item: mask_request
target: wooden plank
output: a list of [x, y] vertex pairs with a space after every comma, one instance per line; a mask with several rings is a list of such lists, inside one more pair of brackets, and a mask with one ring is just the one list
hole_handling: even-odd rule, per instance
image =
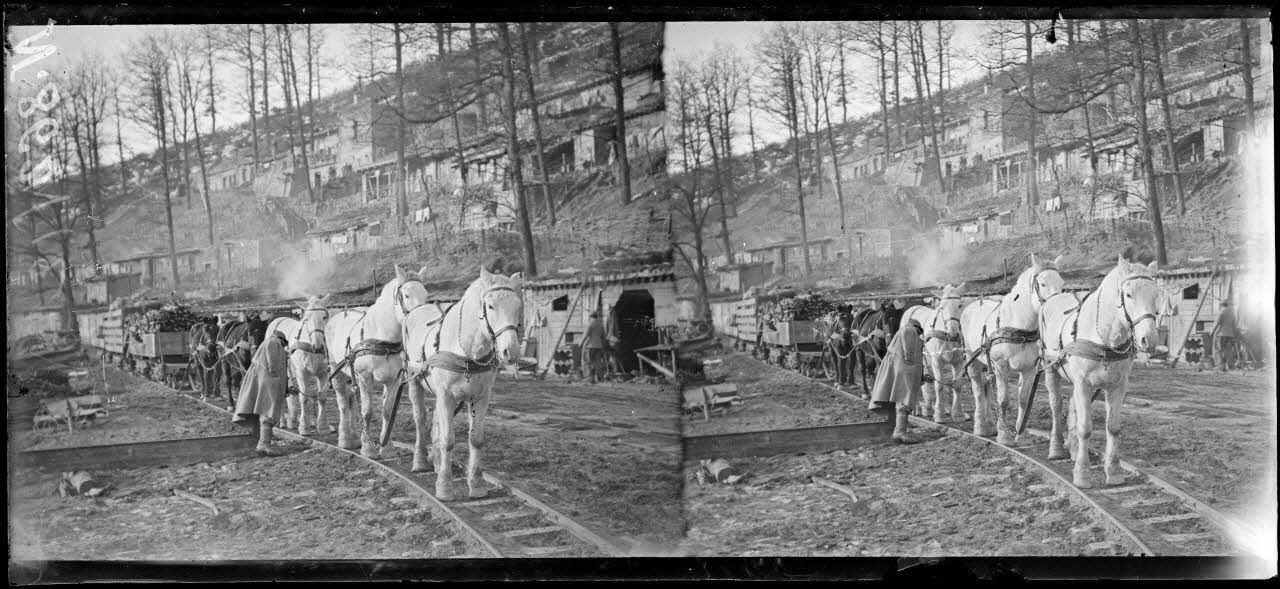
[[176, 466], [213, 461], [244, 455], [252, 451], [257, 442], [257, 436], [250, 434], [230, 435], [96, 446], [88, 446], [21, 452], [17, 455], [18, 464], [36, 469], [66, 471], [82, 469], [104, 470], [156, 466]]
[[675, 379], [675, 373], [661, 366], [661, 365], [637, 352], [637, 358], [655, 369], [668, 378]]
[[703, 436], [687, 436], [683, 439], [684, 459], [736, 458], [796, 453], [817, 453], [854, 448], [878, 441], [888, 440], [893, 430], [893, 424], [889, 422], [873, 422], [852, 424]]

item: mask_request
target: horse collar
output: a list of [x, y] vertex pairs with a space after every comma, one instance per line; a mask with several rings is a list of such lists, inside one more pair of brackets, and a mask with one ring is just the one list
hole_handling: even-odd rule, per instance
[[403, 300], [404, 296], [402, 290], [406, 284], [417, 282], [416, 283], [422, 284], [422, 282], [419, 278], [413, 277], [408, 277], [401, 281], [397, 286], [395, 293], [395, 300], [394, 304], [401, 310], [406, 318], [411, 311], [427, 303], [422, 303], [412, 308], [407, 308], [404, 304]]

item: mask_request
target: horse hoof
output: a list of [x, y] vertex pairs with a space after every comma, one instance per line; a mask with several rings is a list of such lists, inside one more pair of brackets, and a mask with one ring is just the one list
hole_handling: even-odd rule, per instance
[[1126, 481], [1126, 475], [1122, 474], [1116, 475], [1107, 475], [1106, 480], [1106, 485], [1111, 486], [1118, 486], [1123, 485]]
[[1017, 441], [1017, 437], [1001, 433], [996, 436], [996, 442], [1002, 445], [1007, 446], [1015, 446]]
[[1088, 489], [1093, 487], [1087, 476], [1077, 475], [1073, 477], [1073, 484], [1077, 487], [1083, 489]]
[[489, 492], [487, 488], [483, 487], [473, 488], [469, 489], [468, 498], [475, 499], [483, 498], [488, 496]]
[[451, 488], [449, 487], [443, 487], [437, 486], [435, 495], [438, 500], [445, 502], [454, 501], [455, 497]]
[[380, 449], [372, 446], [362, 446], [360, 452], [363, 457], [372, 459], [377, 460], [381, 455]]
[[419, 473], [432, 472], [433, 470], [433, 465], [428, 461], [421, 461], [415, 460], [411, 468], [411, 472]]
[[1048, 460], [1059, 460], [1068, 459], [1069, 455], [1065, 451], [1059, 450], [1055, 451], [1051, 450], [1048, 455]]
[[338, 442], [338, 447], [342, 449], [349, 450], [354, 450], [360, 448], [360, 443], [353, 440], [340, 438]]

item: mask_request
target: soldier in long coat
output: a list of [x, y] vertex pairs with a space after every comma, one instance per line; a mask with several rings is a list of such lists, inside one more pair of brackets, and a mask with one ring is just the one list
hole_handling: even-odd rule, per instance
[[876, 375], [871, 395], [870, 409], [891, 412], [896, 405], [897, 412], [895, 427], [892, 438], [897, 443], [914, 443], [918, 441], [910, 436], [907, 431], [909, 416], [914, 409], [918, 401], [924, 376], [923, 327], [914, 319], [908, 323], [915, 329], [901, 329], [894, 337]]
[[233, 422], [251, 427], [255, 419], [259, 425], [260, 437], [256, 449], [258, 453], [271, 456], [280, 455], [271, 446], [273, 426], [283, 414], [286, 399], [288, 374], [287, 357], [288, 342], [285, 335], [277, 329], [258, 348], [241, 386], [234, 413]]

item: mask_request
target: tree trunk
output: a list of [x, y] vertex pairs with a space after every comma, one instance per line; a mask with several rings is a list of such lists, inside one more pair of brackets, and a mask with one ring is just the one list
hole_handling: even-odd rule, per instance
[[[467, 185], [467, 168], [458, 111], [453, 93], [453, 87], [447, 64], [443, 56], [447, 54], [451, 57], [453, 53], [451, 48], [452, 30], [445, 34], [446, 27], [452, 27], [447, 23], [436, 23], [438, 52], [441, 56], [442, 75], [446, 98], [447, 106], [451, 114], [452, 123], [455, 139], [455, 158], [462, 184]], [[432, 214], [433, 222], [436, 216]]]
[[123, 140], [121, 128], [121, 121], [122, 117], [119, 99], [119, 85], [113, 85], [113, 95], [116, 118], [116, 126], [118, 157], [118, 166], [120, 177], [122, 195], [127, 194], [128, 188], [126, 160], [123, 148]]
[[826, 104], [825, 114], [826, 124], [826, 134], [833, 161], [833, 171], [840, 218], [840, 230], [845, 242], [847, 252], [852, 253], [852, 241], [848, 231], [845, 204], [840, 169], [838, 163], [838, 154], [831, 125], [829, 104]]
[[[1085, 102], [1082, 106], [1083, 120], [1086, 132], [1086, 145], [1087, 155], [1092, 176], [1097, 174], [1097, 157], [1094, 136], [1089, 109], [1089, 102]], [[1076, 94], [1083, 94], [1083, 89], [1080, 84], [1079, 73], [1079, 40], [1076, 34], [1076, 25], [1074, 21], [1067, 21], [1068, 43], [1073, 65], [1077, 72], [1075, 78], [1077, 89]]]
[[[217, 251], [217, 245], [215, 240], [214, 221], [211, 199], [207, 165], [203, 149], [202, 136], [199, 129], [199, 118], [195, 117], [194, 133], [196, 145], [197, 158], [200, 169], [203, 191], [203, 203], [207, 220], [207, 235], [208, 243], [215, 253], [215, 259], [220, 261], [220, 257], [216, 255]], [[192, 112], [200, 102], [188, 74], [183, 81], [186, 88], [186, 94], [190, 97]], [[209, 90], [212, 94], [212, 85]]]
[[1152, 163], [1149, 129], [1146, 110], [1147, 100], [1145, 85], [1145, 67], [1139, 20], [1130, 19], [1130, 41], [1132, 48], [1134, 74], [1132, 88], [1137, 124], [1138, 145], [1148, 204], [1155, 241], [1159, 265], [1164, 266], [1168, 263], [1158, 194], [1154, 177], [1154, 171]]
[[503, 105], [504, 124], [506, 128], [509, 176], [509, 183], [514, 196], [522, 238], [524, 253], [525, 274], [532, 277], [537, 275], [534, 246], [527, 207], [522, 185], [521, 162], [516, 122], [516, 113], [515, 88], [516, 82], [513, 64], [514, 56], [508, 25], [500, 22], [498, 28], [501, 53], [504, 100]]
[[269, 72], [269, 63], [267, 30], [265, 24], [261, 24], [260, 34], [261, 38], [262, 83], [263, 109], [262, 116], [262, 132], [268, 143], [269, 158], [275, 159], [276, 151], [276, 143], [270, 129], [270, 113], [269, 90], [270, 81]]
[[1165, 127], [1165, 142], [1173, 175], [1173, 183], [1179, 209], [1179, 216], [1186, 215], [1185, 197], [1180, 175], [1180, 168], [1175, 147], [1175, 125], [1172, 116], [1168, 98], [1168, 91], [1163, 70], [1162, 43], [1164, 32], [1164, 25], [1162, 21], [1155, 21], [1153, 33], [1153, 58]]
[[756, 137], [754, 130], [754, 108], [752, 94], [750, 85], [748, 83], [747, 90], [747, 100], [748, 114], [747, 119], [751, 154], [753, 178], [754, 182], [759, 182], [759, 177], [760, 165]]
[[258, 125], [256, 75], [252, 38], [253, 29], [252, 25], [246, 25], [246, 51], [248, 63], [249, 108], [251, 128], [253, 161], [250, 170], [251, 179], [256, 179], [261, 159], [259, 143], [259, 132]]
[[[924, 86], [928, 85], [927, 70], [923, 69], [924, 48], [922, 30], [908, 30], [909, 49], [913, 76], [912, 77], [916, 90], [918, 123], [923, 133], [928, 128], [934, 141], [935, 170], [937, 174], [940, 190], [945, 186], [943, 181], [937, 156], [936, 139], [936, 132], [932, 132], [932, 108]], [[922, 153], [928, 154], [928, 144], [922, 135], [921, 140]]]
[[1027, 156], [1028, 166], [1026, 172], [1026, 191], [1028, 204], [1034, 207], [1039, 204], [1038, 183], [1038, 158], [1036, 136], [1037, 138], [1037, 113], [1035, 107], [1035, 89], [1034, 72], [1033, 37], [1030, 20], [1024, 20], [1024, 45], [1028, 76], [1027, 85], [1028, 89], [1027, 94], [1030, 105], [1028, 109], [1029, 119], [1029, 131], [1027, 139]]
[[901, 36], [899, 23], [894, 21], [891, 35], [893, 59], [893, 73], [894, 103], [895, 123], [897, 128], [898, 140], [897, 144], [905, 146], [906, 141], [901, 110], [901, 98], [900, 85], [901, 71], [899, 49], [899, 41]]
[[1253, 79], [1251, 27], [1248, 19], [1243, 18], [1238, 21], [1242, 39], [1240, 51], [1240, 60], [1242, 64], [1242, 80], [1244, 85], [1246, 117], [1249, 134], [1253, 132], [1256, 123], [1254, 101], [1254, 83]]
[[806, 276], [812, 273], [812, 266], [810, 260], [802, 178], [801, 157], [801, 145], [799, 113], [799, 98], [797, 94], [798, 79], [796, 79], [800, 66], [798, 54], [786, 57], [790, 62], [784, 70], [785, 97], [789, 121], [788, 127], [790, 132], [793, 149], [793, 161], [796, 185], [800, 222], [803, 269]]
[[847, 124], [848, 120], [848, 87], [846, 75], [845, 38], [842, 29], [837, 40], [837, 45], [839, 69], [838, 73], [840, 85], [840, 100], [842, 111], [842, 124]]
[[175, 240], [171, 197], [170, 193], [171, 187], [166, 129], [165, 101], [163, 96], [164, 86], [159, 78], [160, 74], [153, 72], [152, 88], [151, 90], [155, 112], [157, 113], [157, 135], [160, 142], [161, 158], [162, 183], [164, 191], [166, 221], [170, 259], [170, 266], [172, 281], [172, 288], [176, 290], [180, 284], [177, 269], [176, 244]]
[[[482, 67], [480, 57], [477, 24], [473, 22], [469, 24], [469, 48], [473, 58], [474, 75], [474, 79], [478, 80], [482, 79]], [[480, 128], [484, 129], [488, 128], [487, 107], [484, 88], [477, 88], [478, 101]]]
[[728, 265], [734, 263], [731, 241], [727, 221], [727, 209], [721, 175], [720, 161], [711, 122], [712, 115], [708, 113], [703, 117], [712, 153], [713, 172], [715, 176], [716, 188], [720, 210], [720, 220], [722, 245]]
[[208, 70], [209, 98], [209, 112], [211, 120], [211, 134], [216, 134], [217, 129], [216, 124], [216, 117], [217, 113], [216, 106], [217, 101], [214, 71], [214, 59], [212, 42], [213, 31], [212, 27], [205, 27], [206, 55], [206, 66]]
[[919, 60], [925, 93], [923, 104], [928, 113], [927, 120], [930, 132], [936, 172], [938, 178], [940, 190], [945, 194], [949, 194], [944, 177], [940, 153], [939, 138], [939, 124], [935, 115], [933, 107], [934, 100], [929, 85], [929, 74], [927, 66], [926, 48], [922, 24], [916, 23], [917, 40], [919, 52]]
[[616, 154], [621, 193], [621, 203], [625, 205], [632, 201], [629, 161], [627, 155], [623, 79], [624, 72], [621, 54], [621, 45], [619, 29], [619, 23], [610, 21], [609, 25], [612, 49], [612, 79], [615, 98], [615, 114], [616, 128], [615, 135]]
[[[882, 120], [883, 138], [884, 143], [883, 168], [887, 169], [890, 163], [892, 151], [892, 145], [889, 120], [888, 88], [887, 63], [887, 53], [882, 33], [883, 23], [878, 21], [876, 31], [876, 46], [879, 54], [878, 59], [880, 86], [880, 112]], [[864, 205], [864, 216], [867, 209]]]
[[821, 105], [819, 72], [816, 57], [816, 46], [810, 54], [809, 65], [810, 87], [812, 91], [814, 107], [812, 127], [806, 127], [806, 132], [811, 135], [814, 155], [813, 159], [817, 197], [821, 200], [824, 192], [823, 157], [821, 142], [821, 135], [820, 131], [821, 119], [820, 115]]
[[[79, 165], [82, 189], [82, 200], [84, 204], [87, 221], [87, 230], [88, 244], [95, 275], [102, 273], [94, 227], [93, 204], [94, 197], [90, 185], [90, 174], [86, 160], [85, 151], [79, 131], [79, 124], [83, 121], [75, 120], [73, 123], [72, 136]], [[77, 101], [81, 98], [72, 98]]]
[[404, 118], [405, 111], [404, 92], [403, 59], [404, 35], [401, 23], [393, 23], [393, 35], [395, 58], [396, 92], [397, 109], [402, 115], [397, 117], [396, 174], [395, 183], [396, 190], [397, 226], [401, 232], [407, 231], [407, 226], [404, 220], [408, 209], [407, 195], [405, 189], [407, 175], [406, 162], [406, 124]]
[[537, 150], [537, 163], [543, 200], [547, 211], [548, 224], [554, 227], [556, 223], [556, 217], [555, 204], [551, 197], [548, 175], [546, 170], [545, 151], [536, 91], [535, 74], [532, 67], [527, 29], [525, 23], [519, 23], [521, 57], [525, 74], [525, 82], [529, 103], [529, 107], [534, 129], [535, 146]]
[[[284, 47], [284, 35], [282, 29], [288, 25], [276, 24], [277, 58], [280, 69], [281, 83], [285, 104], [285, 113], [286, 129], [289, 141], [289, 169], [284, 172], [296, 182], [296, 174], [297, 164], [299, 159], [296, 154], [300, 129], [295, 133], [295, 111], [292, 99], [293, 95], [289, 78], [289, 69], [286, 65], [286, 53]], [[292, 184], [283, 196], [287, 198], [294, 189]], [[311, 179], [304, 179], [309, 186]]]
[[77, 323], [75, 310], [71, 253], [70, 238], [63, 220], [66, 203], [60, 203], [54, 207], [57, 221], [57, 228], [59, 232], [59, 243], [63, 261], [62, 266], [61, 292], [63, 299], [64, 322], [62, 326], [64, 330], [76, 329]]

